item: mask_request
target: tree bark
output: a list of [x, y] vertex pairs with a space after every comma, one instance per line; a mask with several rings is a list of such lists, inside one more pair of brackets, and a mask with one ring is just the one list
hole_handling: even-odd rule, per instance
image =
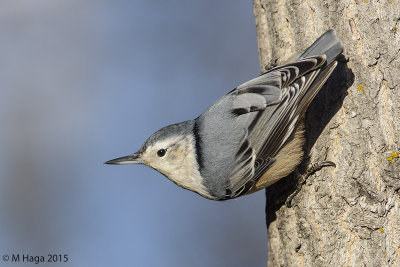
[[268, 255], [268, 266], [400, 266], [400, 114], [400, 1], [344, 0], [327, 1], [315, 0], [254, 0], [254, 12], [256, 20], [260, 61], [262, 71], [266, 65], [280, 64], [296, 53], [301, 52], [323, 33], [330, 28], [334, 29], [345, 49], [344, 53], [335, 72], [310, 106], [306, 116], [307, 158], [299, 168], [302, 172], [313, 163], [325, 160], [335, 161], [337, 168], [327, 167], [309, 177], [299, 193], [293, 198], [291, 209], [284, 205], [285, 198], [294, 190], [296, 183], [294, 176], [287, 177], [266, 189], [267, 199], [266, 213], [269, 242]]

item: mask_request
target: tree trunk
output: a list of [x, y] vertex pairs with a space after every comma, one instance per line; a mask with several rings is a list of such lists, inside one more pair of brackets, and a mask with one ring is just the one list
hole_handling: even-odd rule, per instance
[[345, 47], [344, 56], [334, 73], [308, 110], [306, 120], [307, 150], [308, 156], [299, 169], [303, 172], [311, 164], [319, 161], [328, 160], [336, 162], [337, 168], [327, 167], [309, 177], [299, 193], [292, 199], [292, 209], [284, 205], [285, 198], [294, 190], [296, 183], [292, 175], [267, 188], [267, 200], [266, 213], [269, 241], [268, 266], [400, 266], [400, 124], [400, 1], [344, 0], [327, 1], [315, 0], [254, 0], [254, 12], [256, 20], [260, 62], [262, 67], [282, 63], [292, 55], [301, 52], [328, 29], [333, 28]]

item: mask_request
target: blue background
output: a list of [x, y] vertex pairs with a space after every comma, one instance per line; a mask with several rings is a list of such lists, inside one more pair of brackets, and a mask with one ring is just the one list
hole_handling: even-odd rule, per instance
[[[177, 0], [112, 0], [37, 0], [33, 1], [3, 0], [0, 7], [0, 255], [14, 253], [45, 256], [50, 253], [69, 254], [69, 263], [56, 266], [265, 266], [267, 254], [267, 241], [264, 210], [265, 200], [263, 191], [235, 200], [220, 202], [211, 201], [176, 186], [160, 174], [145, 166], [110, 166], [101, 164], [107, 160], [135, 152], [148, 136], [163, 126], [196, 117], [217, 99], [235, 87], [259, 74], [255, 26], [251, 1], [234, 0], [205, 0], [199, 1]], [[0, 266], [19, 266], [15, 263], [6, 264], [0, 260]]]

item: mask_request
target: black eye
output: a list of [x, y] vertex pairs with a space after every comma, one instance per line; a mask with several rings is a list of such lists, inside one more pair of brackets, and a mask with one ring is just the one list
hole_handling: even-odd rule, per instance
[[161, 149], [157, 151], [157, 155], [160, 157], [162, 157], [166, 154], [166, 150], [165, 149]]

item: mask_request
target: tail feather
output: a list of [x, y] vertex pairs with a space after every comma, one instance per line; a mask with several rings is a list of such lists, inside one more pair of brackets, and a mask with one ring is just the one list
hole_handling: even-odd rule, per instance
[[337, 56], [341, 54], [343, 50], [343, 46], [341, 45], [340, 41], [336, 36], [333, 30], [328, 30], [313, 43], [297, 60], [300, 60], [312, 56], [325, 54], [327, 59], [327, 65], [331, 64], [337, 57]]

